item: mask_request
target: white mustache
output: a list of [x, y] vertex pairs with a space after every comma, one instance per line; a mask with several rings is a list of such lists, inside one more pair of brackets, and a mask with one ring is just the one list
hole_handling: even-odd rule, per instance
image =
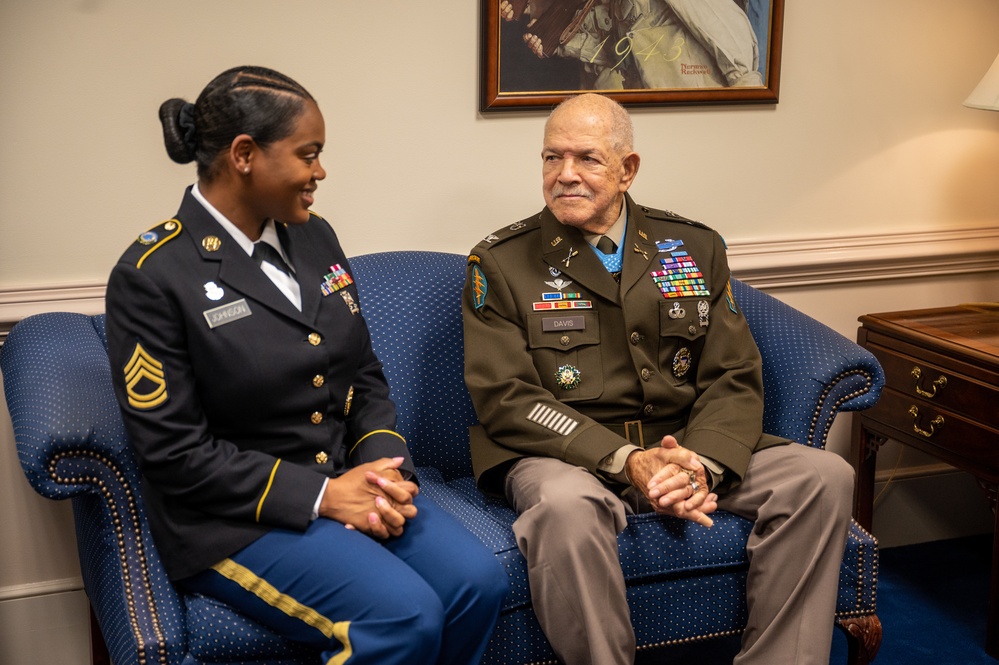
[[582, 188], [567, 188], [557, 184], [552, 187], [552, 196], [556, 198], [563, 196], [578, 196], [583, 197], [589, 200], [592, 200], [592, 193]]

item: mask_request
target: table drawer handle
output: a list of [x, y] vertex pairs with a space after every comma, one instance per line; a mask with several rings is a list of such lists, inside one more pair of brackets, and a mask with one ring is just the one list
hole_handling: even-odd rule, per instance
[[930, 428], [928, 431], [920, 428], [917, 422], [919, 415], [919, 409], [914, 405], [912, 405], [908, 412], [913, 418], [913, 430], [918, 434], [924, 437], [929, 438], [935, 435], [938, 428], [942, 428], [945, 422], [943, 417], [939, 415], [934, 418], [930, 423]]
[[918, 395], [928, 398], [933, 398], [937, 395], [938, 391], [943, 389], [947, 384], [947, 378], [943, 375], [939, 376], [936, 380], [931, 383], [932, 390], [928, 391], [921, 389], [919, 385], [919, 381], [922, 375], [922, 371], [920, 367], [916, 366], [911, 371], [911, 375], [915, 380], [915, 390]]

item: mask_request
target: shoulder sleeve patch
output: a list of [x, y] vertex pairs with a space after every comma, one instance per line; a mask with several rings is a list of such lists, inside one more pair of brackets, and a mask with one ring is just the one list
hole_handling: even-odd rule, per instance
[[476, 263], [471, 263], [470, 283], [474, 305], [475, 309], [480, 309], [484, 306], [488, 290], [488, 285], [487, 280], [480, 266]]
[[138, 237], [136, 242], [140, 245], [149, 246], [148, 250], [144, 252], [137, 262], [136, 267], [140, 269], [147, 257], [168, 242], [179, 235], [183, 228], [181, 223], [175, 219], [171, 219], [157, 226], [142, 234]]

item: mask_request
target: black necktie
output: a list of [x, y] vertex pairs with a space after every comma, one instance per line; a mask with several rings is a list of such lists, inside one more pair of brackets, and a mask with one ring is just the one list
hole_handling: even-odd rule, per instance
[[294, 274], [294, 270], [287, 264], [276, 249], [268, 243], [261, 241], [257, 241], [254, 245], [252, 257], [258, 265], [265, 261], [290, 277]]
[[606, 255], [614, 254], [617, 250], [617, 246], [611, 239], [606, 236], [601, 236], [596, 244], [596, 248]]

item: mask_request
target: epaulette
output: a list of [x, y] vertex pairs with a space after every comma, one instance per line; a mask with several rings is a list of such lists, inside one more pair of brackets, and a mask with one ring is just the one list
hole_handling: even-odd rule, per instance
[[539, 228], [540, 224], [540, 214], [536, 216], [523, 220], [502, 228], [488, 235], [479, 242], [474, 249], [472, 256], [482, 251], [487, 251], [491, 248], [518, 236], [531, 230]]
[[700, 222], [686, 218], [671, 211], [651, 208], [643, 206], [640, 208], [646, 216], [650, 218], [665, 221], [684, 223], [705, 229], [712, 230], [708, 226]]
[[141, 268], [145, 260], [155, 251], [179, 235], [183, 228], [182, 224], [176, 219], [171, 219], [163, 222], [138, 236], [134, 250], [144, 249], [140, 256], [136, 262], [136, 267]]

